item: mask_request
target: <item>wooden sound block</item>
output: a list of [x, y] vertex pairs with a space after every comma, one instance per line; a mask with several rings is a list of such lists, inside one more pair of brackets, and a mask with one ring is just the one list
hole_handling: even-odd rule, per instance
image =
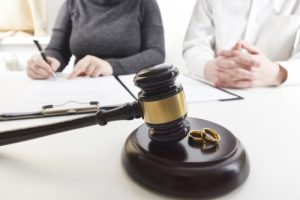
[[191, 144], [188, 139], [188, 136], [176, 144], [163, 144], [152, 142], [148, 136], [148, 132], [149, 128], [144, 124], [139, 127], [131, 133], [125, 144], [122, 155], [122, 159], [123, 165], [130, 176], [139, 183], [149, 188], [162, 193], [182, 197], [196, 197], [200, 198], [207, 197], [216, 197], [228, 193], [243, 183], [247, 178], [249, 174], [249, 162], [246, 153], [238, 139], [227, 129], [215, 123], [201, 119], [191, 118], [187, 118], [191, 126], [191, 130], [201, 130], [204, 128], [210, 128], [215, 130], [221, 135], [221, 140], [217, 146], [211, 149], [203, 150], [200, 146]]

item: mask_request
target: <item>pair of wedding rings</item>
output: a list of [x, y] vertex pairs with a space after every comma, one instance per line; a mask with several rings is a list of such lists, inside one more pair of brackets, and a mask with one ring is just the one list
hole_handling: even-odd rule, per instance
[[191, 130], [188, 135], [189, 139], [190, 140], [195, 143], [202, 144], [200, 145], [205, 145], [207, 144], [215, 146], [220, 142], [221, 138], [219, 134], [214, 130], [209, 128], [205, 128], [202, 130]]

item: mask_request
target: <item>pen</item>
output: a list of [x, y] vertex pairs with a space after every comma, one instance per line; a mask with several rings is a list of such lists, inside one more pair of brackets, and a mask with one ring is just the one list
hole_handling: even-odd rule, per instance
[[[39, 42], [40, 41], [34, 40], [33, 41], [38, 49], [44, 61], [48, 63], [49, 64], [50, 64], [45, 54], [45, 52], [41, 46]], [[52, 69], [52, 77], [55, 79], [56, 78], [55, 73]]]

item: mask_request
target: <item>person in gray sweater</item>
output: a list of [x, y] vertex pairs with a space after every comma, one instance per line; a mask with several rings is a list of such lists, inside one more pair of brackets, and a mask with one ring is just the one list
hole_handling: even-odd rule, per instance
[[80, 75], [85, 75], [95, 77], [109, 75], [121, 75], [135, 73], [142, 69], [164, 62], [165, 56], [164, 31], [160, 12], [156, 0], [65, 0], [60, 9], [53, 31], [50, 42], [45, 51], [48, 63], [39, 55], [35, 55], [28, 61], [27, 72], [28, 76], [34, 79], [45, 79], [50, 78], [52, 73], [57, 71], [60, 72], [66, 67], [72, 55], [76, 57], [74, 69], [68, 78], [73, 78]]

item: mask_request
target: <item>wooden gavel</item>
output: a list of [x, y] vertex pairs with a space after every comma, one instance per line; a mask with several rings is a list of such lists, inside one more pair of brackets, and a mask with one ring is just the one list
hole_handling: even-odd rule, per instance
[[61, 132], [89, 126], [98, 124], [102, 126], [106, 125], [107, 122], [119, 120], [129, 120], [142, 117], [149, 128], [148, 134], [152, 141], [166, 143], [176, 143], [185, 137], [191, 129], [189, 123], [186, 119], [187, 113], [187, 108], [183, 89], [181, 85], [174, 82], [179, 73], [176, 68], [169, 64], [163, 64], [139, 71], [134, 79], [135, 83], [141, 90], [138, 96], [138, 101], [125, 104], [110, 110], [101, 109], [101, 106], [96, 114], [90, 115], [85, 117], [44, 125], [0, 132], [0, 145], [5, 145], [20, 142], [37, 138]]
[[[23, 141], [78, 128], [99, 124], [103, 126], [111, 121], [120, 120], [129, 120], [142, 117], [145, 122], [131, 133], [125, 142], [122, 154], [122, 163], [125, 169], [132, 178], [139, 183], [157, 191], [179, 197], [201, 197], [208, 198], [222, 195], [236, 188], [246, 180], [249, 174], [250, 164], [246, 153], [240, 141], [227, 129], [213, 122], [195, 118], [187, 117], [187, 107], [182, 86], [174, 82], [179, 72], [172, 65], [163, 64], [139, 71], [133, 80], [140, 90], [137, 101], [111, 109], [100, 108], [95, 114], [80, 118], [51, 124], [15, 130], [0, 132], [0, 145], [4, 145]], [[209, 130], [211, 136], [217, 135], [217, 137], [208, 139], [219, 142], [212, 149], [202, 148], [197, 141], [203, 141], [206, 137]], [[190, 143], [190, 139], [198, 144]]]

